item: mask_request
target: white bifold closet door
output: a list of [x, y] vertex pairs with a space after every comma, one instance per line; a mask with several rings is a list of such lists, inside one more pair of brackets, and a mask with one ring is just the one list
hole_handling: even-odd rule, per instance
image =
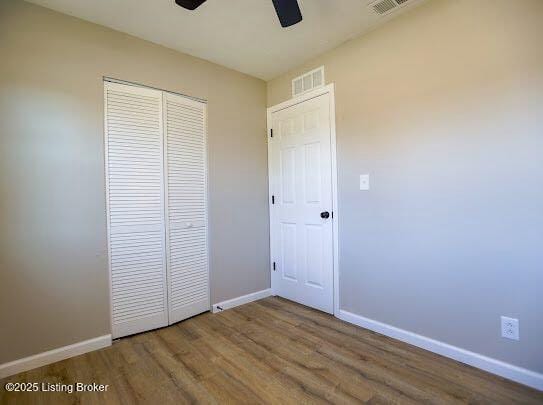
[[209, 294], [208, 265], [207, 249], [206, 182], [205, 104], [181, 96], [164, 93], [164, 111], [166, 154], [166, 168], [167, 186], [166, 190], [167, 208], [167, 262], [169, 278], [168, 288], [169, 316], [170, 324], [210, 309]]
[[105, 138], [108, 235], [111, 289], [112, 335], [116, 338], [168, 325], [210, 309], [207, 252], [205, 111], [205, 104], [157, 90], [109, 82], [105, 82]]

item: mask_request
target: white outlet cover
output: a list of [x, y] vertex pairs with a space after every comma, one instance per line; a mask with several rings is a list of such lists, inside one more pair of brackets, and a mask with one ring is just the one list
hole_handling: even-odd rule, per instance
[[361, 174], [360, 177], [360, 190], [366, 191], [370, 189], [369, 176], [369, 174]]
[[501, 333], [502, 337], [514, 340], [519, 340], [519, 320], [515, 318], [506, 317], [501, 315]]

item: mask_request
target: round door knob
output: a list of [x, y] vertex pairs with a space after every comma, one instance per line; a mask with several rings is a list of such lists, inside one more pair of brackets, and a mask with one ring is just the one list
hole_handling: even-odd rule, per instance
[[330, 214], [328, 211], [324, 211], [320, 213], [321, 218], [325, 219], [329, 218]]

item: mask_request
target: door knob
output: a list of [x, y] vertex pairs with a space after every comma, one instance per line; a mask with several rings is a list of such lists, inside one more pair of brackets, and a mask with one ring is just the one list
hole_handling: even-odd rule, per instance
[[330, 214], [328, 211], [324, 211], [320, 213], [321, 218], [325, 219], [329, 218]]

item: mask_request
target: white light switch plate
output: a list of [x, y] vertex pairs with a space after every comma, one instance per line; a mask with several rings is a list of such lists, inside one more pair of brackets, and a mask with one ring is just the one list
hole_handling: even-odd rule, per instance
[[369, 178], [369, 174], [363, 174], [361, 175], [360, 176], [360, 190], [369, 190], [370, 188]]

